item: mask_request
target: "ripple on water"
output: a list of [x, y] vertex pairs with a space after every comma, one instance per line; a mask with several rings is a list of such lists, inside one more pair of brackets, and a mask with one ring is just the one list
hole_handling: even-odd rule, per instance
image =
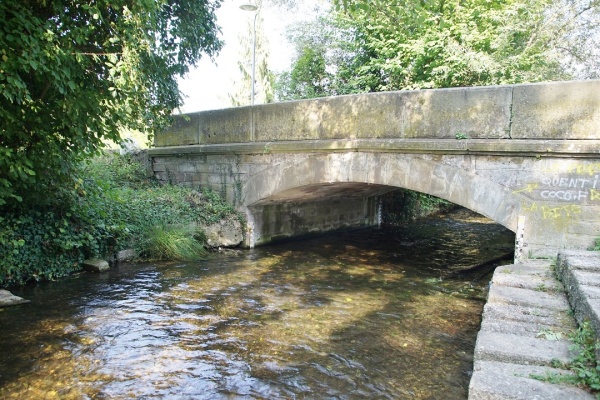
[[0, 343], [0, 398], [49, 398], [72, 399], [98, 398], [251, 399], [336, 398], [342, 399], [465, 398], [486, 280], [473, 281], [474, 277], [449, 279], [453, 272], [502, 254], [512, 247], [513, 234], [478, 216], [461, 211], [446, 218], [436, 218], [394, 229], [365, 229], [257, 249], [237, 256], [218, 257], [195, 263], [123, 265], [105, 274], [85, 274], [66, 280], [22, 289], [19, 294], [32, 300], [31, 304], [0, 312], [3, 339]]

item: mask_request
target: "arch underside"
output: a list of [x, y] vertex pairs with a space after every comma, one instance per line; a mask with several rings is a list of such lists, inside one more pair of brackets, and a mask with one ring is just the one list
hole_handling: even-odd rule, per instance
[[[377, 223], [376, 198], [399, 187], [432, 195], [470, 209], [487, 217], [515, 232], [517, 225], [519, 201], [511, 191], [488, 178], [479, 175], [469, 168], [475, 166], [473, 156], [438, 156], [414, 154], [350, 152], [346, 153], [313, 154], [273, 160], [267, 168], [249, 178], [245, 185], [243, 201], [250, 221], [260, 220], [259, 225], [265, 226], [270, 223], [271, 228], [256, 226], [255, 236], [261, 236], [260, 230], [271, 229], [282, 222], [273, 220], [277, 213], [291, 215], [288, 223], [292, 225], [315, 223], [330, 218], [330, 214], [319, 214], [320, 210], [338, 207], [344, 220], [340, 226], [329, 224], [330, 229], [353, 224], [373, 225]], [[309, 204], [307, 211], [300, 211], [300, 204]], [[314, 222], [308, 222], [300, 218], [309, 218], [309, 213]], [[264, 222], [267, 214], [269, 221]]]

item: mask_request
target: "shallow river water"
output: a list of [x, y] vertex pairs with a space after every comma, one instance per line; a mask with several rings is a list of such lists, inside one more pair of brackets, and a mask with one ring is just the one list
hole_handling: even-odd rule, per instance
[[490, 221], [463, 209], [394, 229], [364, 229], [258, 248], [191, 263], [123, 264], [104, 274], [81, 274], [60, 281], [12, 290], [16, 294], [31, 300], [31, 304], [0, 310], [0, 399], [465, 399], [472, 366], [472, 355], [489, 275], [459, 271], [511, 251], [515, 235]]

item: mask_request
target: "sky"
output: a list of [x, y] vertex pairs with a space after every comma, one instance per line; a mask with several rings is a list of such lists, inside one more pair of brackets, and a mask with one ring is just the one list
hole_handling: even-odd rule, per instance
[[[247, 25], [253, 21], [254, 13], [242, 10], [238, 6], [249, 1], [235, 0], [225, 0], [217, 11], [217, 23], [221, 28], [221, 37], [225, 43], [223, 48], [214, 61], [207, 57], [203, 57], [198, 66], [190, 70], [185, 79], [180, 80], [180, 89], [184, 95], [184, 104], [180, 111], [184, 113], [230, 107], [228, 93], [233, 92], [233, 81], [241, 78], [238, 66], [238, 60], [241, 54], [240, 35], [251, 35]], [[304, 19], [311, 19], [314, 15], [314, 5], [323, 2], [319, 0], [301, 0], [300, 9], [290, 10], [280, 7], [266, 5], [259, 11], [262, 15], [269, 45], [269, 64], [272, 71], [277, 73], [286, 70], [289, 66], [293, 56], [292, 47], [288, 43], [286, 37], [286, 29], [289, 24]]]

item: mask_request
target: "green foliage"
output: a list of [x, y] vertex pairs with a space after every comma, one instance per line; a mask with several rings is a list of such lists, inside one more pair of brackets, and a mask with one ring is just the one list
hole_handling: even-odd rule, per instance
[[[334, 0], [337, 8], [319, 24], [320, 29], [298, 28], [305, 34], [293, 36], [298, 55], [291, 71], [304, 68], [304, 74], [310, 74], [311, 70], [303, 66], [303, 45], [310, 37], [325, 58], [325, 70], [334, 75], [328, 86], [323, 88], [329, 95], [396, 90], [508, 84], [565, 79], [575, 76], [585, 78], [598, 77], [600, 37], [594, 33], [600, 28], [600, 3], [596, 0], [513, 0], [509, 1], [487, 0], [382, 1], [360, 0]], [[293, 91], [293, 80], [284, 81], [277, 92], [291, 98], [289, 91]], [[317, 81], [322, 67], [312, 79], [300, 74], [304, 82]], [[300, 90], [295, 96], [304, 96]]]
[[330, 95], [329, 82], [333, 80], [333, 75], [326, 71], [325, 58], [324, 49], [317, 49], [310, 47], [304, 47], [293, 66], [291, 71], [282, 73], [279, 78], [278, 87], [280, 91], [278, 94], [279, 98], [284, 100], [315, 98], [322, 97]]
[[368, 10], [358, 10], [348, 15], [349, 19], [356, 24], [357, 32], [365, 38], [367, 47], [374, 55], [360, 71], [378, 83], [376, 87], [368, 87], [369, 91], [503, 84], [563, 78], [557, 61], [550, 58], [545, 45], [551, 40], [547, 36], [537, 40], [536, 36], [545, 33], [537, 30], [544, 22], [544, 12], [551, 3], [547, 0], [528, 0], [507, 2], [474, 0], [460, 1], [440, 1], [429, 2], [400, 2], [392, 7], [372, 4]]
[[588, 387], [595, 391], [600, 391], [600, 366], [596, 357], [596, 352], [599, 346], [598, 340], [593, 330], [589, 321], [585, 321], [581, 325], [573, 334], [570, 339], [573, 341], [572, 349], [578, 353], [577, 357], [570, 363], [569, 368], [576, 373], [578, 379], [578, 383]]
[[72, 179], [77, 190], [76, 195], [69, 197], [67, 203], [44, 208], [31, 209], [21, 208], [4, 214], [0, 219], [0, 287], [24, 283], [30, 280], [52, 280], [68, 274], [79, 269], [81, 261], [92, 256], [101, 256], [108, 258], [117, 251], [126, 248], [135, 248], [141, 256], [156, 259], [197, 259], [205, 254], [202, 234], [198, 231], [197, 224], [211, 224], [236, 213], [217, 193], [206, 190], [201, 192], [187, 188], [161, 184], [147, 176], [144, 168], [131, 157], [108, 153], [93, 159], [74, 168], [75, 175]]
[[80, 160], [98, 152], [105, 139], [120, 143], [120, 132], [124, 129], [134, 129], [149, 133], [167, 123], [173, 109], [182, 103], [176, 80], [199, 60], [203, 51], [213, 56], [222, 45], [217, 37], [214, 12], [221, 0], [151, 0], [147, 1], [101, 0], [89, 2], [26, 0], [3, 0], [0, 4], [0, 155], [0, 205], [20, 202], [39, 205], [42, 198], [58, 204], [65, 200], [47, 195], [58, 191], [76, 192], [76, 183], [70, 178]]
[[0, 230], [0, 287], [15, 284], [21, 284], [31, 279], [40, 280], [52, 280], [68, 274], [79, 269], [79, 264], [89, 255], [103, 252], [110, 243], [110, 234], [106, 228], [100, 224], [91, 226], [75, 216], [68, 214], [62, 216], [50, 211], [33, 211], [23, 215], [8, 215], [3, 218]]
[[[585, 321], [568, 337], [572, 342], [570, 349], [578, 354], [575, 359], [565, 365], [558, 361], [553, 362], [552, 366], [556, 368], [565, 368], [570, 370], [576, 375], [564, 375], [552, 374], [540, 375], [532, 374], [532, 378], [553, 383], [568, 383], [590, 389], [597, 394], [597, 398], [600, 398], [600, 366], [596, 357], [596, 352], [599, 347], [599, 343], [595, 333], [589, 321]], [[548, 332], [543, 332], [536, 337], [544, 337], [548, 340], [560, 340], [562, 337], [552, 335], [548, 338]]]
[[89, 220], [103, 220], [115, 233], [116, 247], [120, 249], [135, 245], [137, 241], [147, 241], [146, 235], [154, 231], [147, 227], [158, 226], [174, 227], [198, 224], [211, 224], [235, 213], [232, 207], [225, 202], [217, 193], [207, 190], [201, 192], [184, 187], [161, 184], [153, 179], [148, 179], [142, 166], [129, 156], [122, 157], [111, 153], [98, 157], [85, 165], [83, 174], [90, 177], [84, 181], [87, 195], [86, 201], [81, 203], [80, 214], [89, 215]]
[[542, 338], [546, 340], [553, 341], [561, 340], [563, 338], [563, 334], [561, 332], [557, 332], [550, 329], [541, 329], [536, 335], [537, 338]]
[[365, 92], [360, 87], [361, 78], [355, 71], [365, 63], [369, 55], [359, 49], [359, 45], [355, 43], [354, 30], [349, 24], [332, 15], [319, 18], [315, 21], [301, 24], [291, 29], [288, 34], [290, 42], [294, 44], [296, 53], [290, 71], [281, 73], [278, 77], [276, 84], [276, 92], [278, 100], [290, 100]]
[[394, 225], [408, 222], [420, 217], [439, 211], [448, 210], [455, 205], [442, 199], [429, 195], [405, 189], [399, 189], [381, 196], [382, 206], [382, 223], [387, 224]]
[[591, 250], [596, 251], [600, 251], [600, 238], [597, 238], [595, 241], [595, 243]]
[[81, 175], [86, 177], [89, 184], [93, 182], [98, 185], [101, 185], [103, 189], [115, 189], [121, 187], [136, 188], [153, 186], [156, 182], [150, 178], [144, 166], [136, 160], [135, 156], [129, 155], [120, 156], [115, 152], [110, 151], [101, 154], [86, 162], [81, 165]]

